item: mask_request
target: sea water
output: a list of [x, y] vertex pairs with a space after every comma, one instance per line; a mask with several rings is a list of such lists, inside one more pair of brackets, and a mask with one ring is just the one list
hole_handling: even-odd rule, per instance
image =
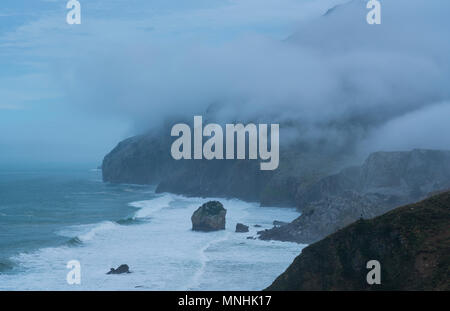
[[[94, 170], [62, 170], [64, 171], [0, 172], [0, 290], [260, 290], [270, 285], [277, 276], [285, 270], [305, 245], [286, 242], [254, 240], [257, 231], [272, 227], [273, 220], [290, 221], [299, 215], [294, 208], [268, 208], [234, 199], [219, 199], [227, 210], [226, 230], [205, 233], [192, 231], [191, 214], [203, 203], [214, 198], [192, 198], [166, 193], [156, 195], [154, 186], [122, 185], [104, 184], [101, 180], [101, 172]], [[81, 263], [81, 284], [69, 285], [65, 279], [70, 270], [66, 266], [72, 259]], [[119, 275], [106, 275], [110, 268], [128, 264], [132, 273]], [[234, 233], [238, 221], [249, 226], [249, 233]]]

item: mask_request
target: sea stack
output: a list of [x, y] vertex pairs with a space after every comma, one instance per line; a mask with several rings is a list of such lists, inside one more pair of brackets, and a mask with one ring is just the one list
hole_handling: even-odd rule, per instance
[[219, 201], [209, 201], [197, 209], [193, 214], [191, 218], [192, 224], [192, 230], [197, 231], [210, 231], [225, 230], [225, 222], [226, 210], [223, 206]]
[[249, 228], [248, 226], [241, 223], [237, 223], [236, 226], [235, 232], [240, 233], [242, 233], [249, 232]]
[[111, 268], [109, 272], [106, 274], [115, 274], [132, 273], [129, 270], [129, 266], [126, 264], [121, 264], [117, 269]]

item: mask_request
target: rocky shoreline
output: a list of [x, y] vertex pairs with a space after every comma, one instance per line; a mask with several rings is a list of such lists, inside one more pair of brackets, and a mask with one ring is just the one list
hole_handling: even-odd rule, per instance
[[[309, 244], [287, 270], [267, 289], [278, 290], [368, 289], [367, 284], [360, 280], [364, 270], [364, 259], [381, 258], [387, 265], [389, 275], [400, 269], [402, 254], [410, 254], [412, 259], [405, 262], [409, 267], [418, 262], [425, 274], [414, 274], [414, 283], [402, 282], [393, 278], [384, 283], [382, 289], [437, 289], [448, 288], [448, 283], [429, 269], [420, 254], [424, 246], [423, 241], [416, 245], [412, 252], [410, 248], [406, 249], [397, 241], [414, 239], [421, 230], [428, 230], [423, 237], [430, 241], [434, 239], [431, 229], [434, 219], [429, 219], [427, 210], [408, 213], [408, 209], [424, 206], [441, 215], [448, 226], [448, 193], [417, 204], [412, 207], [396, 207], [418, 201], [450, 188], [450, 151], [421, 149], [399, 152], [377, 152], [370, 154], [362, 164], [336, 170], [339, 162], [335, 160], [332, 165], [320, 165], [327, 157], [314, 161], [294, 148], [280, 165], [280, 169], [275, 172], [263, 172], [258, 169], [258, 163], [250, 161], [175, 161], [168, 159], [163, 150], [166, 146], [160, 141], [153, 146], [148, 136], [139, 136], [120, 143], [103, 161], [102, 169], [104, 182], [157, 184], [157, 192], [171, 192], [188, 196], [211, 197], [231, 197], [278, 206], [296, 206], [302, 215], [290, 223], [279, 222], [274, 219], [273, 228], [259, 231], [257, 237], [247, 235], [247, 239], [275, 240]], [[192, 216], [192, 229], [199, 231], [224, 230], [226, 211], [220, 202], [212, 201], [200, 206]], [[433, 250], [435, 258], [433, 262], [441, 266], [449, 262], [437, 245]], [[405, 219], [407, 214], [414, 218], [419, 214], [424, 217], [412, 229]], [[236, 224], [235, 233], [248, 232], [248, 225]], [[442, 198], [445, 209], [438, 210]], [[328, 258], [324, 263], [317, 258]], [[299, 159], [304, 159], [302, 168]], [[386, 230], [392, 233], [383, 235]], [[408, 271], [402, 270], [406, 277]], [[397, 215], [401, 215], [399, 224]], [[299, 271], [305, 276], [299, 277]]]
[[157, 193], [168, 192], [193, 197], [204, 197], [235, 198], [250, 202], [258, 202], [263, 206], [290, 207], [297, 206], [297, 192], [324, 177], [337, 172], [351, 161], [340, 153], [323, 153], [310, 150], [303, 145], [280, 145], [280, 164], [278, 169], [274, 171], [261, 171], [258, 161], [252, 160], [178, 160], [174, 160], [170, 154], [170, 141], [167, 137], [168, 129], [164, 129], [150, 134], [136, 136], [122, 141], [109, 153], [105, 156], [102, 165], [103, 181], [113, 183], [155, 184]]
[[260, 238], [266, 240], [274, 240], [289, 241], [306, 244], [310, 244], [319, 240], [360, 219], [370, 219], [385, 213], [394, 208], [424, 199], [437, 192], [450, 188], [450, 152], [433, 150], [415, 150], [408, 152], [379, 152], [371, 154], [361, 166], [344, 169], [340, 173], [326, 177], [314, 184], [298, 196], [299, 208], [303, 214], [289, 224], [260, 232]]
[[[381, 216], [368, 220], [360, 220], [331, 235], [320, 241], [306, 247], [285, 272], [279, 276], [267, 290], [450, 290], [450, 276], [449, 272], [450, 260], [450, 192], [444, 192], [417, 203], [397, 208]], [[366, 277], [369, 271], [366, 266], [368, 262], [374, 259], [378, 261], [381, 267], [381, 284], [368, 284]]]
[[169, 192], [188, 196], [209, 197], [233, 197], [247, 201], [257, 201], [263, 206], [296, 206], [302, 214], [290, 224], [273, 226], [274, 228], [259, 232], [259, 237], [264, 240], [290, 241], [305, 244], [313, 243], [361, 218], [368, 219], [382, 214], [396, 207], [426, 198], [431, 193], [450, 188], [450, 151], [432, 150], [417, 150], [398, 152], [378, 152], [370, 154], [362, 165], [349, 167], [334, 171], [342, 161], [334, 160], [333, 164], [321, 165], [328, 162], [328, 157], [314, 159], [292, 146], [282, 154], [279, 171], [260, 171], [257, 161], [244, 160], [216, 161], [199, 160], [193, 161], [174, 161], [165, 149], [170, 147], [168, 143], [145, 135], [128, 139], [122, 142], [104, 158], [102, 169], [104, 182], [121, 183], [157, 184], [156, 192]]

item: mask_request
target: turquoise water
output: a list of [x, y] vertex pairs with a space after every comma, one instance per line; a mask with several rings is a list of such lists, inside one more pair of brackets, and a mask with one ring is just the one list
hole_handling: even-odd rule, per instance
[[127, 204], [130, 202], [142, 199], [143, 195], [149, 195], [152, 191], [152, 186], [119, 185], [104, 184], [101, 180], [101, 171], [85, 169], [70, 171], [66, 170], [28, 171], [24, 172], [16, 171], [0, 172], [0, 272], [11, 271], [14, 267], [9, 257], [24, 252], [28, 252], [45, 247], [61, 245], [70, 242], [70, 238], [61, 235], [57, 233], [68, 226], [94, 223], [106, 220], [117, 221], [125, 219], [137, 209]]
[[[191, 215], [202, 203], [218, 198], [189, 198], [168, 193], [156, 194], [152, 186], [103, 184], [100, 171], [86, 169], [82, 170], [64, 170], [16, 172], [0, 172], [0, 290], [259, 290], [268, 286], [283, 271], [301, 251], [304, 246], [293, 243], [247, 239], [256, 237], [257, 231], [272, 227], [273, 220], [290, 221], [297, 217], [298, 213], [295, 209], [283, 208], [263, 208], [256, 204], [233, 199], [219, 199], [227, 210], [226, 230], [205, 233], [191, 231]], [[81, 285], [67, 284], [67, 262], [77, 260], [81, 266]], [[106, 275], [110, 268], [128, 264], [132, 273], [124, 275]], [[250, 233], [234, 233], [237, 222], [250, 225]]]

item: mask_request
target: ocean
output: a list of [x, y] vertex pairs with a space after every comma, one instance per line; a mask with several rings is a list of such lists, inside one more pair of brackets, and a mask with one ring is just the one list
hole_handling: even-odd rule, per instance
[[[0, 171], [0, 290], [260, 290], [270, 285], [275, 278], [284, 271], [305, 246], [295, 243], [250, 239], [246, 237], [255, 237], [257, 231], [271, 228], [273, 220], [290, 221], [300, 215], [294, 208], [279, 208], [261, 207], [256, 203], [249, 203], [234, 199], [219, 199], [227, 210], [226, 230], [206, 233], [192, 231], [190, 216], [202, 203], [215, 198], [189, 198], [168, 193], [156, 194], [153, 186], [102, 183], [100, 170], [78, 169], [74, 170], [16, 171]], [[66, 277], [70, 270], [66, 266], [72, 259], [81, 263], [81, 284], [67, 284]], [[132, 273], [119, 275], [106, 275], [111, 268], [122, 264], [128, 264]], [[237, 221], [250, 226], [250, 233], [234, 233]]]

